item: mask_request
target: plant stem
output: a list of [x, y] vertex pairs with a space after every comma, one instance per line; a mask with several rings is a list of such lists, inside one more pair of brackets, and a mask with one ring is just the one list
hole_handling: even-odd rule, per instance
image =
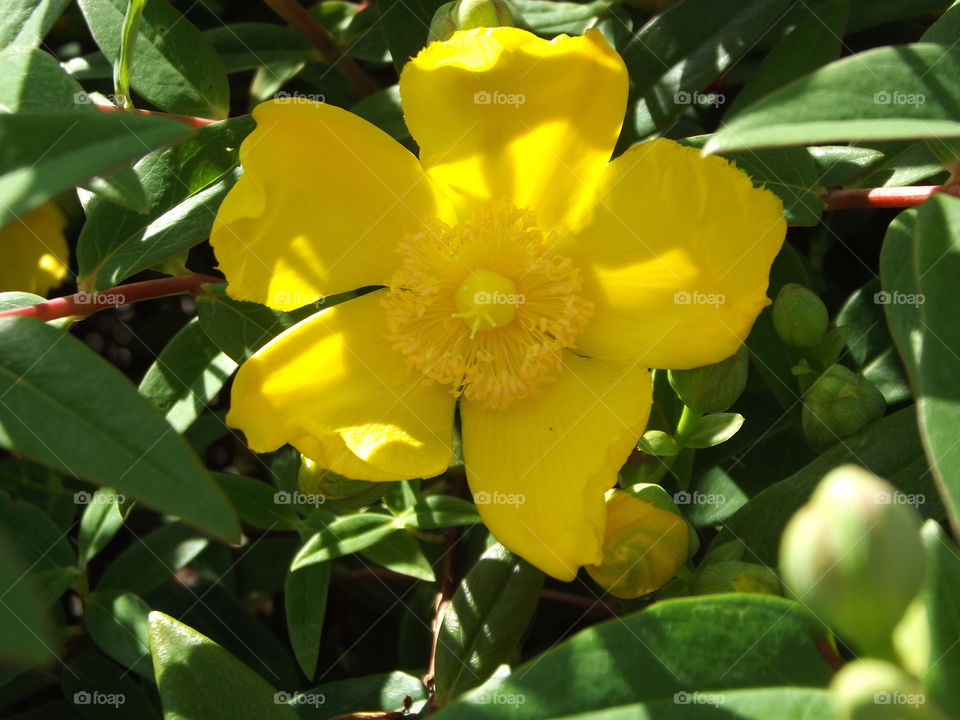
[[946, 185], [866, 188], [838, 189], [827, 192], [821, 197], [826, 204], [826, 210], [866, 208], [904, 208], [917, 206], [937, 192], [941, 192], [960, 197], [960, 182]]
[[99, 292], [80, 292], [73, 295], [53, 299], [34, 305], [0, 312], [0, 318], [18, 316], [31, 317], [43, 321], [47, 321], [70, 317], [86, 317], [98, 311], [140, 301], [187, 293], [194, 294], [198, 292], [203, 284], [224, 282], [222, 278], [200, 274], [190, 274], [121, 285]]
[[355, 60], [344, 53], [329, 32], [296, 0], [264, 0], [264, 2], [292, 28], [300, 34], [318, 50], [322, 59], [341, 74], [355, 92], [361, 97], [367, 96], [377, 89], [374, 82]]
[[98, 104], [94, 107], [104, 112], [130, 112], [141, 115], [158, 117], [176, 120], [195, 128], [200, 128], [220, 121], [212, 119], [145, 110], [132, 107], [128, 110], [112, 105], [102, 105]]

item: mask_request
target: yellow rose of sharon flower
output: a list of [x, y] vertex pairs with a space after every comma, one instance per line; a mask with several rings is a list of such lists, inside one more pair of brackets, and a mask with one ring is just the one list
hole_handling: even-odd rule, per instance
[[64, 234], [66, 219], [55, 203], [49, 202], [26, 213], [0, 228], [0, 248], [4, 258], [0, 266], [0, 292], [13, 291], [27, 292], [43, 296], [61, 284], [67, 276], [69, 251]]
[[610, 161], [626, 107], [629, 77], [623, 61], [598, 32], [546, 41], [516, 28], [480, 28], [431, 44], [405, 66], [399, 85], [407, 124], [420, 149], [419, 160], [378, 128], [339, 108], [316, 103], [271, 101], [255, 108], [256, 129], [240, 147], [245, 173], [221, 205], [211, 238], [232, 297], [287, 311], [329, 295], [370, 285], [380, 289], [313, 315], [268, 343], [241, 367], [234, 385], [228, 423], [244, 431], [251, 449], [267, 453], [288, 442], [321, 466], [355, 479], [391, 481], [439, 475], [451, 460], [455, 408], [459, 402], [463, 452], [470, 486], [485, 524], [502, 544], [556, 578], [571, 580], [580, 566], [601, 563], [605, 521], [604, 495], [645, 427], [652, 400], [650, 368], [691, 368], [722, 360], [737, 351], [764, 305], [770, 265], [785, 236], [781, 202], [726, 161], [664, 139], [641, 144]]

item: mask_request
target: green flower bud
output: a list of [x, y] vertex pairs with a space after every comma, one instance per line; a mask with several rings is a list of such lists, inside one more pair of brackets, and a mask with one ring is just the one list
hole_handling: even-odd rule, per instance
[[720, 561], [701, 567], [696, 574], [693, 584], [694, 595], [736, 592], [748, 592], [773, 595], [781, 595], [781, 584], [776, 574], [768, 568], [758, 564], [739, 561]]
[[433, 17], [429, 31], [429, 41], [445, 40], [458, 30], [467, 30], [472, 28], [514, 26], [516, 14], [507, 0], [455, 0], [439, 7]]
[[830, 685], [837, 719], [842, 720], [907, 720], [924, 718], [931, 720], [940, 716], [937, 710], [927, 705], [925, 696], [918, 682], [894, 664], [874, 659], [861, 659], [848, 663], [834, 677]]
[[326, 500], [335, 501], [348, 508], [356, 508], [365, 506], [379, 499], [390, 489], [391, 483], [373, 482], [349, 479], [320, 467], [312, 460], [302, 455], [297, 483], [299, 492], [309, 495], [320, 496]]
[[706, 414], [722, 412], [730, 407], [741, 395], [746, 385], [748, 373], [748, 353], [746, 347], [742, 346], [737, 353], [718, 363], [688, 370], [670, 370], [668, 376], [670, 384], [685, 405]]
[[821, 342], [829, 323], [829, 318], [826, 306], [813, 292], [801, 285], [794, 283], [788, 283], [781, 288], [773, 305], [773, 321], [776, 332], [786, 344], [800, 348], [814, 348]]
[[801, 420], [804, 434], [813, 446], [820, 450], [826, 449], [842, 439], [853, 436], [869, 424], [883, 416], [886, 406], [886, 402], [881, 392], [866, 379], [841, 365], [833, 365], [819, 377], [805, 394]]
[[834, 469], [823, 478], [808, 503], [796, 513], [785, 528], [780, 549], [780, 569], [785, 586], [818, 616], [865, 654], [886, 658], [893, 657], [891, 633], [923, 582], [925, 555], [919, 532], [920, 518], [912, 506], [894, 502], [896, 490], [889, 483], [854, 465], [846, 465]]
[[603, 549], [603, 560], [601, 564], [586, 567], [587, 571], [596, 582], [612, 594], [621, 598], [636, 598], [650, 593], [662, 587], [674, 577], [687, 560], [690, 546], [689, 526], [669, 495], [657, 484], [638, 484], [627, 490], [612, 490], [607, 493], [607, 515]]

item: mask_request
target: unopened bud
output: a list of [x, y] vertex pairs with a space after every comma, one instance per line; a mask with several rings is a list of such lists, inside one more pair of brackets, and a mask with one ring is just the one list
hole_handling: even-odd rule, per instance
[[365, 506], [379, 499], [390, 489], [391, 483], [373, 482], [349, 479], [322, 468], [306, 456], [302, 456], [297, 483], [299, 492], [306, 494], [321, 496], [328, 500], [337, 502], [348, 508], [355, 508]]
[[455, 31], [486, 27], [511, 27], [515, 25], [515, 12], [506, 0], [455, 0], [439, 7], [432, 18], [428, 36], [431, 41], [449, 39]]
[[840, 440], [853, 436], [869, 424], [883, 416], [886, 406], [886, 402], [881, 392], [866, 379], [842, 365], [833, 365], [817, 379], [804, 396], [802, 415], [802, 427], [805, 435], [812, 445], [820, 450], [828, 448]]
[[805, 287], [795, 283], [788, 283], [781, 288], [773, 305], [772, 316], [775, 329], [782, 340], [789, 345], [800, 348], [814, 348], [821, 342], [829, 324], [827, 308], [817, 295]]
[[729, 408], [741, 395], [746, 385], [748, 373], [748, 355], [746, 347], [741, 347], [737, 353], [718, 363], [688, 370], [671, 370], [668, 374], [670, 384], [685, 405], [706, 414], [722, 412]]
[[720, 561], [701, 567], [696, 574], [693, 586], [695, 594], [705, 594], [739, 592], [749, 592], [763, 594], [778, 595], [782, 592], [778, 576], [772, 570], [759, 564], [739, 561]]
[[894, 664], [875, 659], [859, 659], [846, 664], [834, 677], [830, 686], [838, 720], [931, 720], [940, 716], [934, 708], [928, 706], [922, 689], [917, 681]]
[[621, 598], [636, 598], [652, 592], [663, 586], [674, 577], [687, 560], [690, 546], [690, 531], [686, 521], [670, 497], [662, 487], [652, 484], [638, 484], [627, 490], [610, 490], [606, 500], [607, 516], [603, 548], [603, 561], [600, 565], [587, 566], [587, 571], [596, 582], [612, 594]]
[[822, 479], [809, 502], [795, 514], [785, 528], [780, 549], [780, 567], [784, 584], [802, 603], [865, 654], [887, 658], [893, 655], [891, 633], [923, 582], [925, 555], [919, 532], [920, 518], [912, 506], [891, 501], [897, 491], [889, 483], [854, 465], [835, 468]]

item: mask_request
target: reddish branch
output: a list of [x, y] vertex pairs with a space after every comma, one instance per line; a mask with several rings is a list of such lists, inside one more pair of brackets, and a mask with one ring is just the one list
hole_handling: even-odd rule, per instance
[[125, 110], [114, 105], [102, 104], [97, 104], [97, 109], [106, 112], [131, 112], [142, 115], [173, 119], [188, 125], [194, 128], [201, 128], [219, 121], [216, 120], [198, 117], [158, 112], [140, 109]]
[[196, 294], [204, 283], [222, 283], [224, 279], [202, 274], [190, 274], [121, 285], [99, 292], [79, 292], [73, 295], [53, 299], [31, 306], [13, 309], [0, 312], [0, 318], [15, 316], [31, 317], [44, 321], [54, 320], [69, 317], [86, 317], [98, 311], [140, 301], [187, 293]]
[[960, 197], [960, 182], [947, 185], [865, 188], [831, 190], [822, 197], [828, 210], [867, 208], [907, 208], [919, 205], [935, 193], [941, 192]]

